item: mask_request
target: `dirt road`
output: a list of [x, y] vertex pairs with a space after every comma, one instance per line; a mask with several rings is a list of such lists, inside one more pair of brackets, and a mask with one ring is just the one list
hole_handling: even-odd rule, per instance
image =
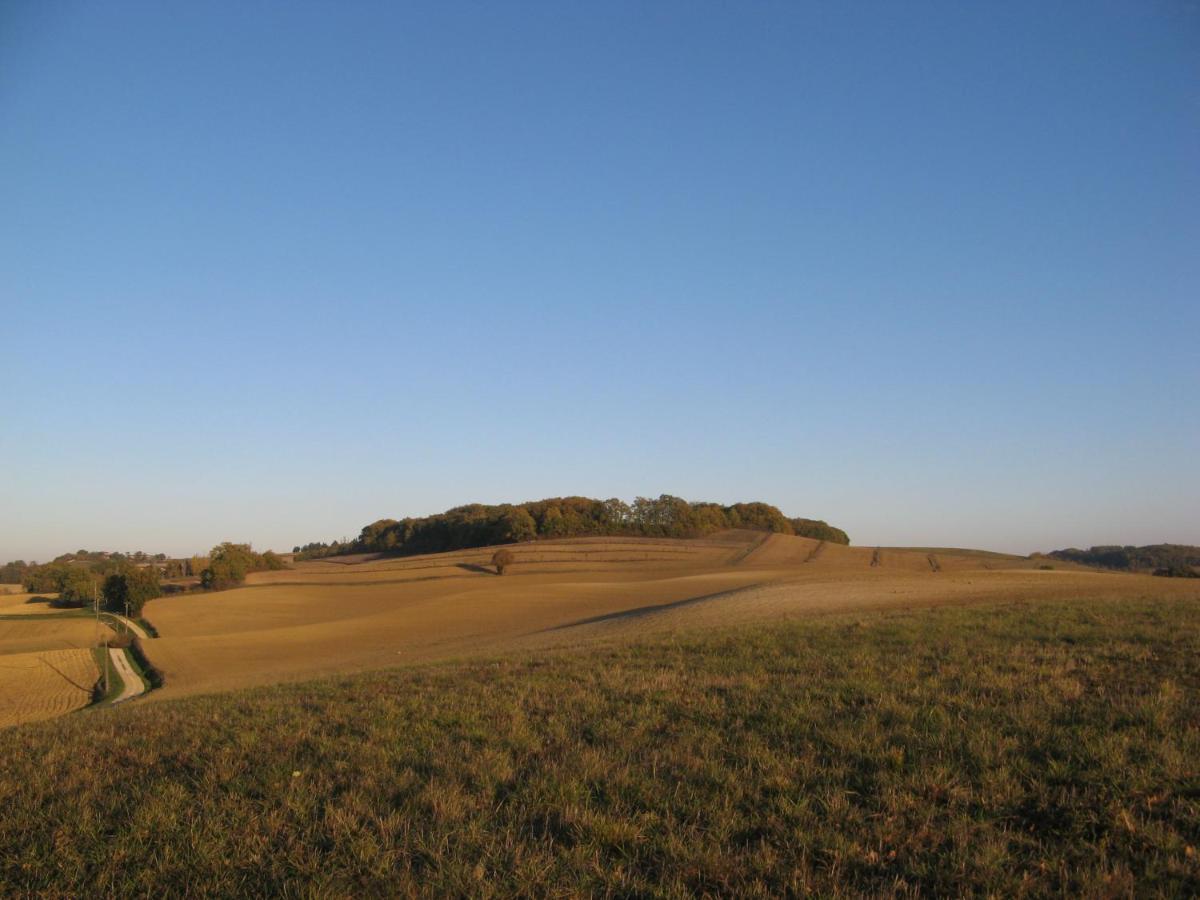
[[124, 649], [109, 648], [111, 663], [123, 682], [123, 689], [120, 695], [112, 701], [114, 705], [141, 695], [146, 692], [146, 685], [139, 675], [135, 672]]
[[122, 623], [135, 635], [139, 638], [145, 640], [149, 640], [150, 636], [142, 627], [127, 617], [118, 614], [110, 613], [106, 613], [105, 615]]

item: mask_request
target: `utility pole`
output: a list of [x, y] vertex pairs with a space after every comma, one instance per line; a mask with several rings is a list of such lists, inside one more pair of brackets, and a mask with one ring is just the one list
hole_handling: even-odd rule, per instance
[[103, 676], [104, 694], [107, 698], [109, 691], [109, 677], [108, 673], [109, 653], [107, 642], [102, 640], [99, 612], [99, 601], [96, 582], [93, 579], [93, 604], [98, 638], [101, 642], [101, 646], [103, 659]]

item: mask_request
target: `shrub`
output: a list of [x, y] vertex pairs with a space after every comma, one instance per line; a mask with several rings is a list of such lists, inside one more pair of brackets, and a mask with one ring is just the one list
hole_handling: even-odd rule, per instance
[[506, 568], [512, 565], [514, 561], [514, 557], [511, 551], [502, 548], [498, 550], [493, 554], [492, 561], [498, 575], [503, 575]]

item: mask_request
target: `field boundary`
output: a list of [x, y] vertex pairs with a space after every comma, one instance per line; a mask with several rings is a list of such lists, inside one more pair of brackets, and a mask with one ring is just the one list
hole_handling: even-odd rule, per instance
[[756, 551], [765, 545], [773, 533], [771, 532], [765, 532], [761, 537], [757, 538], [735, 554], [730, 560], [729, 565], [738, 565], [743, 562]]

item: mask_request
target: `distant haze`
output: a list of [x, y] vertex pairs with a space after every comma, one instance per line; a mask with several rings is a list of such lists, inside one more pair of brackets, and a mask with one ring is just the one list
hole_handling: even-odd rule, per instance
[[1106, 543], [1200, 543], [1200, 252], [1200, 6], [1170, 3], [896, 5], [540, 4], [13, 4], [0, 9], [0, 397], [0, 562], [86, 548], [193, 554], [228, 539], [276, 549], [350, 535], [378, 517], [431, 514], [461, 503], [672, 493], [692, 500], [761, 501], [847, 529], [854, 544], [976, 547], [1019, 552]]

